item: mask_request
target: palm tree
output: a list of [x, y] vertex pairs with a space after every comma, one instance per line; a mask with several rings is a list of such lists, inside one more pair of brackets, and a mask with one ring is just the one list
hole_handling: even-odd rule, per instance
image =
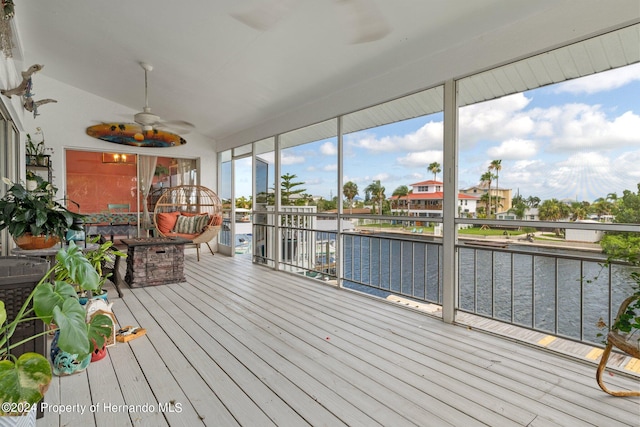
[[434, 174], [434, 180], [436, 180], [437, 174], [441, 172], [441, 165], [437, 162], [431, 162], [433, 163], [429, 164], [428, 169], [430, 172]]
[[[540, 220], [547, 221], [558, 221], [567, 217], [570, 213], [570, 209], [568, 205], [554, 198], [549, 200], [545, 200], [539, 207], [539, 216]], [[555, 234], [559, 236], [561, 233], [559, 228], [555, 228]]]
[[[496, 171], [495, 175], [496, 183], [496, 191], [500, 190], [499, 189], [499, 173], [501, 169], [501, 160], [492, 160], [489, 166], [489, 171], [494, 170]], [[495, 211], [497, 214], [498, 208], [498, 198], [500, 197], [496, 197], [495, 204]]]
[[349, 212], [351, 215], [352, 211], [353, 200], [358, 194], [358, 188], [357, 184], [351, 181], [349, 181], [343, 185], [343, 194], [348, 201], [349, 205]]
[[480, 178], [481, 184], [487, 184], [488, 189], [487, 194], [489, 195], [486, 200], [487, 205], [486, 208], [486, 212], [487, 218], [491, 218], [491, 210], [490, 206], [491, 202], [491, 185], [492, 181], [495, 176], [489, 170], [483, 174]]
[[400, 201], [402, 197], [406, 197], [409, 193], [409, 191], [408, 186], [404, 185], [401, 185], [395, 189], [392, 195], [392, 196], [396, 198], [396, 209], [398, 208], [399, 202]]
[[539, 205], [541, 201], [539, 197], [535, 196], [529, 196], [526, 200], [528, 207], [533, 208], [537, 208]]
[[585, 219], [588, 216], [589, 206], [588, 202], [572, 202], [570, 208], [570, 212], [572, 216], [572, 220], [576, 221]]
[[382, 186], [380, 179], [372, 182], [369, 186], [368, 185], [365, 190], [368, 199], [370, 195], [370, 200], [374, 203], [379, 203], [379, 214], [382, 214], [382, 204], [385, 197], [385, 187]]
[[235, 199], [235, 204], [236, 208], [241, 208], [250, 209], [252, 205], [251, 200], [251, 196], [248, 198], [244, 196], [242, 196]]
[[477, 212], [478, 218], [488, 218], [487, 209], [487, 208], [490, 204], [490, 198], [488, 193], [484, 193], [479, 199], [479, 201], [484, 203], [485, 205], [484, 207], [480, 206], [478, 207]]
[[597, 198], [594, 202], [590, 207], [590, 212], [600, 217], [604, 215], [610, 215], [613, 209], [614, 205], [612, 202], [607, 200], [603, 198]]

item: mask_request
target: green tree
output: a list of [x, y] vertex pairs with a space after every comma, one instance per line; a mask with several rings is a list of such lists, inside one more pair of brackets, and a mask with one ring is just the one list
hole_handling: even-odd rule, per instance
[[343, 194], [348, 201], [349, 208], [349, 212], [351, 215], [352, 211], [353, 200], [358, 194], [358, 188], [357, 184], [351, 181], [349, 181], [343, 185]]
[[[640, 263], [640, 237], [638, 233], [624, 232], [607, 232], [600, 243], [604, 253], [613, 258], [625, 260], [636, 264]], [[622, 198], [617, 198], [612, 212], [616, 223], [640, 224], [640, 183], [637, 183], [638, 193], [628, 190], [624, 190]]]
[[305, 184], [302, 182], [294, 182], [293, 180], [298, 177], [294, 174], [290, 174], [288, 173], [281, 176], [281, 204], [285, 206], [292, 204], [290, 198], [294, 195], [298, 195], [307, 191], [303, 188], [295, 188]]
[[[543, 201], [539, 208], [539, 216], [540, 220], [547, 221], [558, 221], [568, 217], [570, 213], [570, 209], [568, 205], [557, 200], [558, 199], [553, 198], [548, 200]], [[555, 228], [555, 234], [559, 236], [561, 233], [559, 228]]]
[[543, 201], [539, 206], [539, 214], [540, 220], [547, 221], [558, 221], [569, 216], [570, 209], [566, 204], [561, 202], [554, 198], [547, 200]]
[[615, 203], [616, 202], [618, 198], [617, 193], [613, 192], [615, 193], [608, 193], [606, 197], [606, 200], [610, 201]]
[[598, 198], [590, 205], [589, 212], [596, 215], [600, 217], [604, 215], [611, 215], [614, 205], [611, 201], [607, 200], [604, 198]]
[[488, 195], [485, 200], [486, 206], [486, 211], [487, 218], [491, 218], [491, 184], [494, 177], [496, 176], [492, 174], [490, 170], [486, 171], [480, 178], [481, 184], [486, 184], [488, 189], [487, 193]]
[[296, 201], [296, 205], [303, 206], [308, 206], [312, 201], [313, 203], [313, 197], [311, 194], [305, 193], [300, 193], [300, 198]]
[[490, 198], [488, 193], [485, 193], [480, 196], [479, 201], [485, 205], [486, 206], [478, 206], [476, 210], [476, 214], [478, 218], [488, 218], [487, 211], [487, 207], [489, 206], [490, 202]]
[[365, 192], [368, 200], [369, 198], [374, 204], [374, 208], [376, 203], [379, 205], [379, 214], [381, 214], [383, 209], [383, 202], [385, 198], [385, 187], [381, 185], [381, 180], [375, 180], [370, 185], [365, 188]]
[[429, 164], [428, 169], [430, 172], [434, 174], [434, 180], [436, 180], [437, 174], [441, 172], [441, 167], [440, 163], [436, 162], [431, 162], [433, 163]]
[[524, 199], [520, 196], [515, 196], [512, 201], [512, 206], [509, 210], [509, 212], [514, 214], [517, 219], [523, 219], [525, 215], [527, 209], [527, 205]]
[[401, 185], [395, 189], [392, 195], [392, 196], [396, 198], [395, 201], [395, 209], [398, 209], [399, 203], [402, 197], [406, 197], [409, 193], [410, 192], [408, 186], [404, 185]]
[[530, 196], [526, 199], [527, 205], [530, 208], [535, 208], [539, 207], [541, 200], [539, 197], [535, 196]]
[[251, 196], [248, 198], [244, 196], [235, 199], [235, 208], [251, 209], [252, 205], [251, 200]]
[[622, 197], [616, 199], [617, 202], [614, 207], [612, 212], [615, 217], [615, 222], [619, 223], [640, 224], [640, 183], [638, 183], [638, 194], [630, 190], [624, 190]]
[[588, 216], [589, 210], [589, 203], [585, 201], [581, 202], [573, 202], [570, 207], [570, 213], [572, 217], [571, 219], [575, 221], [584, 219]]
[[[496, 191], [500, 190], [499, 189], [499, 172], [500, 172], [502, 168], [501, 163], [502, 160], [492, 160], [489, 166], [489, 171], [495, 170], [496, 187]], [[498, 193], [496, 193], [495, 204], [495, 212], [497, 215], [498, 209]]]

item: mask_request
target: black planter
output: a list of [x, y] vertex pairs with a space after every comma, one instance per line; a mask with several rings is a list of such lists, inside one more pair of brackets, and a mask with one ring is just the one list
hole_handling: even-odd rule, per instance
[[[22, 306], [37, 284], [48, 270], [48, 263], [45, 259], [33, 257], [6, 256], [8, 257], [0, 257], [0, 300], [4, 301], [8, 323], [14, 319]], [[29, 321], [20, 323], [12, 336], [9, 344], [18, 342], [39, 333], [44, 332], [45, 324], [37, 318]], [[27, 352], [34, 352], [46, 356], [46, 337], [42, 336], [31, 340], [11, 350], [12, 354], [17, 357]], [[44, 415], [39, 405], [38, 418]]]

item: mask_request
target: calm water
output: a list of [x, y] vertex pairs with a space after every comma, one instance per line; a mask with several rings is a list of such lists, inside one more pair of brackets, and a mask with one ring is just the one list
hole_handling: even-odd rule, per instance
[[[548, 332], [597, 343], [601, 342], [596, 324], [601, 317], [608, 322], [609, 286], [609, 271], [601, 268], [599, 263], [560, 258], [556, 256], [586, 256], [593, 259], [594, 254], [574, 251], [542, 249], [530, 246], [510, 245], [511, 250], [527, 250], [528, 254], [517, 254], [480, 249], [460, 248], [459, 307], [464, 310]], [[345, 262], [344, 269], [345, 285], [384, 297], [393, 293], [441, 304], [441, 245], [424, 242], [399, 241], [361, 236], [345, 236]], [[613, 267], [611, 280], [613, 313], [630, 291], [629, 268]]]

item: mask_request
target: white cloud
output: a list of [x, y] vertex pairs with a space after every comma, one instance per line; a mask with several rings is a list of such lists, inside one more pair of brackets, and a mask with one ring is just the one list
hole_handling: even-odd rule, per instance
[[327, 156], [332, 155], [336, 155], [337, 153], [337, 149], [335, 145], [331, 142], [326, 142], [320, 146], [320, 153]]
[[443, 160], [443, 151], [433, 150], [431, 151], [426, 151], [410, 153], [402, 157], [396, 158], [396, 163], [403, 167], [410, 168], [418, 167], [422, 167], [426, 169], [429, 164], [433, 162], [437, 162], [442, 164]]
[[592, 201], [611, 192], [616, 192], [620, 193], [622, 189], [636, 188], [639, 175], [633, 165], [640, 161], [640, 150], [633, 153], [626, 153], [616, 159], [612, 159], [598, 152], [580, 152], [558, 161], [543, 160], [539, 159], [518, 161], [501, 171], [500, 182], [512, 189], [514, 196], [519, 189], [521, 194], [526, 197], [531, 196], [537, 196], [543, 200], [552, 198], [561, 199], [567, 198], [580, 201]]
[[348, 141], [348, 144], [356, 147], [365, 149], [376, 152], [389, 152], [408, 151], [413, 152], [431, 148], [437, 148], [442, 147], [443, 141], [443, 122], [429, 122], [416, 131], [405, 135], [394, 135], [378, 138], [373, 134], [369, 134], [361, 135], [356, 139]]
[[550, 151], [559, 151], [580, 149], [585, 150], [608, 150], [618, 147], [640, 146], [640, 116], [630, 111], [626, 112], [612, 120], [608, 119], [599, 105], [567, 104], [561, 107], [561, 111], [553, 125], [555, 130], [554, 135], [551, 139]]
[[624, 153], [613, 160], [618, 176], [629, 182], [624, 188], [635, 190], [637, 187], [636, 183], [640, 182], [640, 164], [640, 150], [633, 151]]
[[329, 164], [331, 165], [326, 165], [321, 169], [324, 171], [336, 171], [337, 169], [337, 164]]
[[534, 141], [516, 138], [514, 138], [502, 142], [499, 146], [490, 147], [487, 151], [488, 156], [493, 159], [510, 160], [515, 160], [531, 158], [537, 154], [538, 149], [537, 145]]
[[[477, 141], [505, 141], [500, 146], [486, 149], [490, 156], [496, 158], [514, 159], [529, 155], [535, 155], [541, 147], [540, 143], [534, 143], [530, 141], [543, 139], [550, 141], [546, 150], [553, 152], [583, 150], [608, 150], [619, 147], [640, 146], [640, 115], [630, 110], [616, 117], [609, 117], [601, 105], [590, 105], [582, 103], [571, 103], [527, 110], [522, 109], [528, 105], [529, 99], [522, 94], [518, 94], [465, 107], [460, 110], [460, 145], [462, 150], [471, 149]], [[512, 147], [506, 143], [529, 141], [529, 143], [519, 147]], [[522, 151], [522, 156], [518, 157], [518, 149]]]
[[460, 132], [460, 143], [462, 147], [473, 146], [477, 141], [489, 139], [506, 139], [520, 137], [524, 137], [535, 129], [535, 123], [527, 114], [522, 112], [532, 100], [522, 93], [518, 93], [490, 101], [474, 104], [460, 108], [459, 114]]
[[604, 72], [594, 74], [580, 78], [575, 79], [556, 85], [555, 93], [567, 93], [578, 94], [582, 93], [591, 94], [609, 90], [616, 89], [636, 80], [640, 80], [640, 63], [632, 65], [618, 68]]
[[282, 165], [286, 165], [301, 164], [305, 162], [305, 157], [303, 156], [298, 156], [289, 154], [284, 151], [282, 153], [281, 159], [281, 163]]

